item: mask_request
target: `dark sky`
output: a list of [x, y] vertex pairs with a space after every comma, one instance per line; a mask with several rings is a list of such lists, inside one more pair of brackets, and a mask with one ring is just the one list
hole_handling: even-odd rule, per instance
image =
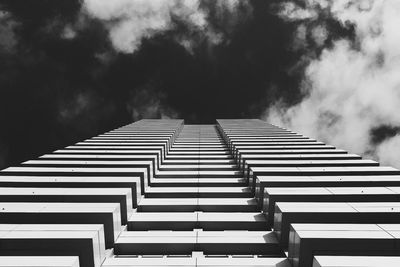
[[[74, 0], [0, 0], [0, 128], [0, 167], [4, 167], [39, 155], [145, 117], [157, 118], [164, 116], [184, 118], [186, 123], [213, 123], [216, 118], [236, 118], [259, 117], [270, 104], [280, 100], [289, 104], [298, 102], [302, 97], [299, 86], [303, 69], [300, 60], [305, 52], [291, 49], [296, 22], [285, 21], [276, 15], [278, 1], [257, 0], [246, 2], [239, 9], [237, 23], [232, 26], [228, 18], [221, 18], [221, 13], [214, 10], [213, 1], [203, 1], [200, 7], [207, 11], [207, 26], [224, 33], [224, 41], [218, 44], [211, 44], [177, 18], [172, 29], [153, 34], [143, 39], [138, 50], [132, 53], [118, 51], [110, 41], [107, 24], [95, 17], [82, 14], [82, 2]], [[193, 38], [196, 44], [192, 51], [188, 51], [176, 39], [183, 36]], [[333, 23], [330, 27], [339, 35], [348, 34], [349, 29], [344, 29]], [[72, 27], [74, 31], [68, 36], [67, 27]]]

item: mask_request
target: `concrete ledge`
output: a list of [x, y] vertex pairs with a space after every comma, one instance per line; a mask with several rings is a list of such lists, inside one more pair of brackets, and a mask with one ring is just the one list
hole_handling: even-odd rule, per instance
[[[0, 256], [79, 256], [80, 267], [100, 267], [105, 258], [104, 235], [103, 225], [93, 225], [35, 225], [31, 224], [25, 225], [0, 224], [0, 239], [1, 245]], [[40, 266], [47, 266], [45, 264]]]
[[124, 255], [129, 254], [151, 254], [164, 255], [168, 254], [185, 255], [189, 255], [194, 251], [202, 251], [206, 254], [261, 254], [282, 256], [283, 252], [280, 248], [277, 240], [273, 232], [267, 231], [129, 231], [122, 233], [116, 242], [114, 250], [116, 254]]
[[329, 202], [325, 203], [319, 202], [277, 202], [275, 207], [274, 224], [274, 229], [280, 242], [283, 247], [287, 247], [289, 237], [290, 225], [294, 223], [396, 223], [400, 222], [400, 202], [369, 202], [363, 203], [347, 202], [349, 203], [341, 202], [333, 203]]
[[33, 188], [37, 187], [46, 188], [130, 188], [132, 197], [132, 205], [135, 209], [139, 201], [144, 193], [141, 189], [141, 177], [135, 177], [105, 176], [93, 177], [95, 176], [30, 176], [8, 175], [3, 175], [0, 171], [0, 186], [5, 187], [26, 187]]
[[79, 258], [76, 256], [0, 256], [0, 267], [79, 267]]
[[331, 187], [270, 187], [264, 189], [264, 195], [263, 199], [257, 199], [258, 203], [262, 201], [263, 205], [261, 206], [263, 213], [267, 215], [269, 227], [272, 227], [274, 218], [275, 204], [277, 202], [354, 202], [398, 202], [400, 199], [400, 193], [395, 191], [396, 190], [400, 191], [400, 187]]
[[217, 266], [222, 267], [234, 266], [247, 267], [291, 267], [291, 266], [287, 258], [276, 258], [272, 257], [264, 258], [242, 257], [231, 257], [233, 258], [223, 257], [218, 258], [210, 257], [199, 257], [195, 258], [191, 257], [157, 258], [156, 257], [152, 258], [110, 258], [105, 260], [102, 267], [128, 267], [137, 266], [141, 267], [146, 266], [158, 267], [167, 266], [198, 267], [213, 267]]
[[38, 188], [6, 187], [0, 187], [0, 202], [50, 202], [95, 203], [119, 203], [121, 212], [121, 221], [123, 225], [127, 224], [127, 219], [133, 214], [132, 196], [130, 188], [51, 188]]
[[312, 267], [379, 267], [400, 266], [400, 257], [380, 256], [315, 256], [314, 258]]
[[194, 229], [213, 230], [267, 230], [266, 220], [263, 214], [259, 213], [245, 212], [167, 212], [139, 212], [134, 214], [129, 218], [128, 230], [134, 231], [157, 230], [184, 230], [189, 231]]
[[387, 175], [378, 174], [374, 175], [329, 175], [325, 176], [321, 175], [309, 176], [311, 175], [299, 176], [288, 175], [278, 176], [273, 175], [269, 176], [257, 176], [256, 179], [255, 195], [259, 203], [262, 203], [264, 188], [279, 187], [381, 187], [400, 186], [400, 175]]
[[195, 187], [149, 187], [145, 194], [146, 198], [236, 198], [245, 197], [249, 198], [253, 196], [252, 195], [248, 187], [237, 187], [239, 186], [231, 187]]
[[257, 209], [256, 200], [252, 198], [147, 198], [143, 199], [138, 207], [138, 211], [149, 212], [174, 212], [193, 211], [218, 212], [216, 211], [234, 212], [232, 211], [241, 212], [247, 211], [249, 212], [254, 211], [252, 212], [258, 211]]
[[294, 267], [312, 267], [314, 257], [319, 255], [330, 256], [341, 256], [345, 255], [360, 256], [400, 256], [399, 246], [400, 228], [399, 224], [302, 224], [292, 224], [290, 231], [290, 242], [288, 254], [289, 259]]
[[131, 167], [86, 167], [82, 165], [75, 167], [71, 166], [69, 167], [65, 165], [56, 167], [57, 166], [49, 167], [31, 167], [27, 166], [17, 167], [10, 167], [5, 169], [0, 172], [0, 176], [6, 175], [23, 176], [66, 176], [64, 175], [73, 176], [90, 176], [94, 177], [107, 176], [124, 176], [126, 177], [139, 176], [141, 183], [140, 182], [142, 193], [145, 189], [147, 187], [150, 180], [149, 177], [149, 171], [151, 167], [151, 163], [143, 164], [139, 164]]
[[0, 223], [15, 224], [100, 224], [104, 225], [105, 239], [106, 247], [110, 249], [121, 231], [121, 220], [119, 204], [109, 203], [36, 203], [26, 202], [16, 203], [4, 202], [0, 204]]

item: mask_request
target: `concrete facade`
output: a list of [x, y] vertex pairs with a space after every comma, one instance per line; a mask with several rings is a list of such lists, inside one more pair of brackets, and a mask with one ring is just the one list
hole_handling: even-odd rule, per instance
[[382, 167], [378, 163], [277, 126], [258, 120], [218, 120], [212, 125], [185, 125], [183, 120], [142, 120], [28, 161], [0, 171], [0, 266], [82, 266], [87, 267], [170, 266], [260, 266], [290, 267], [399, 266], [400, 262], [400, 171], [391, 167]]

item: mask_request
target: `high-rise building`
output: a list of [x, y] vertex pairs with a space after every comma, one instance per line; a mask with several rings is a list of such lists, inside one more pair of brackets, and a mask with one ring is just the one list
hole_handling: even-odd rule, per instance
[[373, 160], [367, 160], [300, 134], [257, 120], [217, 120], [215, 125], [185, 125], [183, 120], [142, 120], [6, 169], [0, 171], [0, 266], [109, 267], [151, 266], [200, 267], [222, 266], [289, 267], [400, 266], [400, 171], [391, 167], [383, 167]]

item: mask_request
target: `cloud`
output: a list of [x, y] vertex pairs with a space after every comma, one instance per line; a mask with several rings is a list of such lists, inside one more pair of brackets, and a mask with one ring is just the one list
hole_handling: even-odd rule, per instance
[[127, 108], [132, 117], [132, 120], [135, 121], [142, 119], [174, 119], [179, 118], [179, 114], [173, 109], [167, 105], [165, 100], [166, 96], [158, 87], [155, 81], [150, 81], [137, 89], [133, 92], [132, 92], [129, 100], [127, 103]]
[[286, 20], [292, 21], [296, 21], [308, 19], [313, 19], [317, 17], [318, 15], [316, 11], [312, 8], [305, 9], [300, 7], [296, 4], [292, 2], [285, 2], [285, 3], [281, 5], [281, 8], [278, 14], [280, 17]]
[[[83, 6], [83, 12], [104, 22], [109, 32], [109, 37], [115, 49], [120, 52], [125, 53], [133, 53], [139, 49], [143, 40], [153, 37], [157, 35], [175, 30], [179, 24], [184, 24], [188, 30], [186, 34], [179, 33], [176, 37], [177, 42], [191, 52], [198, 38], [205, 39], [212, 44], [218, 44], [222, 42], [222, 33], [213, 28], [208, 21], [209, 17], [209, 10], [202, 5], [202, 1], [196, 0], [117, 0], [111, 1], [107, 0], [85, 0]], [[227, 12], [237, 19], [237, 8], [240, 4], [238, 0], [219, 0], [214, 2], [215, 9], [221, 13], [222, 11]], [[192, 37], [197, 35], [197, 39]]]
[[74, 120], [75, 120], [84, 113], [87, 112], [90, 107], [92, 103], [91, 102], [94, 97], [93, 95], [89, 93], [84, 91], [80, 91], [71, 99], [67, 102], [64, 98], [62, 100], [58, 106], [58, 119], [63, 122]]
[[17, 39], [16, 35], [14, 31], [18, 24], [16, 20], [14, 20], [10, 13], [6, 11], [2, 11], [0, 8], [0, 52], [7, 53], [13, 53], [17, 44]]
[[311, 29], [311, 35], [313, 40], [318, 47], [323, 46], [328, 37], [327, 29], [326, 29], [324, 25], [318, 25]]
[[64, 39], [70, 40], [75, 38], [77, 34], [75, 30], [70, 26], [72, 25], [66, 25], [63, 30], [61, 34], [61, 37]]
[[393, 137], [386, 140], [381, 143], [377, 149], [377, 154], [381, 161], [382, 161], [390, 165], [399, 166], [399, 161], [400, 155], [399, 157], [400, 145], [400, 135], [397, 135]]
[[[332, 17], [343, 25], [354, 25], [355, 33], [354, 40], [344, 38], [333, 42], [331, 46], [324, 48], [318, 57], [311, 58], [304, 71], [304, 75], [301, 89], [305, 96], [301, 102], [293, 106], [286, 106], [283, 101], [268, 109], [266, 117], [271, 121], [305, 133], [354, 152], [373, 157], [377, 157], [385, 164], [390, 164], [400, 167], [399, 136], [389, 137], [381, 143], [374, 143], [372, 131], [381, 127], [400, 127], [400, 32], [397, 27], [400, 23], [400, 1], [394, 0], [371, 0], [359, 1], [341, 0], [333, 2], [327, 7]], [[290, 12], [287, 19], [303, 21], [305, 16], [300, 12]], [[314, 3], [320, 1], [307, 0], [305, 10], [312, 13], [316, 10]], [[322, 37], [318, 42], [322, 44], [328, 33], [319, 30], [318, 36]], [[311, 27], [312, 23], [306, 23], [307, 27]]]

